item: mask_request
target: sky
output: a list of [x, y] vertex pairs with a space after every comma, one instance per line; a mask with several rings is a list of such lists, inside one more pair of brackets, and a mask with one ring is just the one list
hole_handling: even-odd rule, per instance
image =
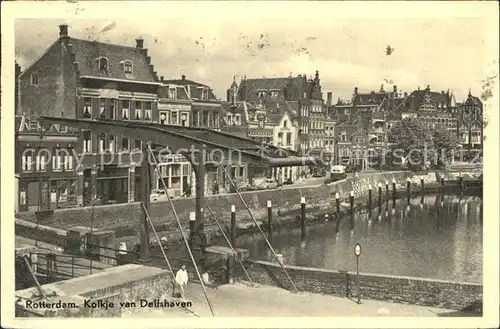
[[[133, 46], [137, 37], [142, 36], [158, 75], [170, 79], [177, 79], [184, 73], [187, 78], [210, 85], [218, 98], [225, 99], [227, 91], [235, 75], [238, 82], [244, 76], [251, 78], [296, 76], [301, 73], [312, 77], [318, 69], [325, 100], [327, 92], [332, 92], [334, 100], [350, 98], [355, 86], [362, 92], [378, 91], [383, 83], [386, 90], [392, 90], [395, 83], [401, 91], [411, 92], [419, 87], [423, 89], [429, 84], [433, 91], [452, 90], [458, 102], [464, 100], [470, 87], [474, 95], [481, 95], [483, 81], [487, 75], [484, 42], [485, 27], [481, 18], [332, 18], [324, 15], [313, 20], [287, 17], [247, 17], [242, 19], [228, 15], [214, 15], [207, 18], [190, 19], [175, 17], [164, 19], [132, 20], [125, 18], [111, 20], [97, 19], [17, 19], [15, 23], [15, 49], [16, 59], [23, 69], [34, 61], [58, 38], [59, 24], [64, 23], [69, 24], [69, 35], [73, 37]], [[394, 49], [391, 55], [386, 54], [387, 45]]]

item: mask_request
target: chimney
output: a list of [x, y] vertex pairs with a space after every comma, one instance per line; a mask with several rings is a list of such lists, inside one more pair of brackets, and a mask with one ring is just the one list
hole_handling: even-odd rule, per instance
[[21, 67], [16, 61], [15, 63], [15, 76], [18, 77], [21, 73]]
[[151, 57], [149, 56], [146, 57], [146, 62], [149, 64], [151, 64]]
[[186, 78], [186, 76], [184, 74], [181, 76], [182, 80], [185, 80]]
[[327, 106], [330, 107], [332, 106], [332, 100], [333, 96], [332, 92], [328, 92], [327, 95]]
[[68, 37], [68, 25], [66, 24], [63, 24], [59, 25], [60, 34], [60, 38], [63, 38]]
[[144, 39], [143, 39], [140, 37], [136, 39], [136, 48], [141, 49], [143, 49], [144, 43]]
[[397, 85], [394, 85], [393, 88], [393, 92], [396, 93], [397, 93]]
[[162, 81], [164, 81], [164, 76], [160, 76], [160, 81], [164, 82]]
[[357, 95], [358, 93], [358, 87], [355, 87], [354, 90], [354, 95]]

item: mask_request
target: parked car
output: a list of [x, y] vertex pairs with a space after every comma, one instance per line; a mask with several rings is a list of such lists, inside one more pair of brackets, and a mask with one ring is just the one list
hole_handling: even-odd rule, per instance
[[152, 201], [156, 201], [164, 199], [166, 200], [167, 198], [167, 196], [164, 189], [153, 189], [151, 192], [150, 196], [150, 200]]
[[242, 192], [249, 191], [254, 191], [258, 189], [256, 186], [248, 184], [244, 185], [243, 185], [239, 187], [238, 186], [238, 191]]
[[293, 184], [293, 182], [291, 178], [287, 178], [283, 183], [283, 185], [289, 185]]
[[278, 185], [276, 181], [274, 179], [270, 178], [266, 178], [265, 180], [258, 185], [258, 189], [260, 190], [269, 189], [274, 189], [278, 187]]
[[331, 178], [333, 182], [334, 181], [345, 179], [347, 178], [346, 167], [341, 165], [334, 165], [336, 166], [332, 166], [330, 170], [330, 180]]

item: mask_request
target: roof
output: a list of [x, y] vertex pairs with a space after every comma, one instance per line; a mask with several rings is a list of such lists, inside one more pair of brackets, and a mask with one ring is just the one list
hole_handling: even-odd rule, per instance
[[278, 78], [245, 79], [241, 81], [238, 91], [238, 99], [249, 101], [257, 101], [261, 100], [257, 93], [259, 91], [281, 91], [284, 93], [279, 96], [278, 100], [299, 100], [305, 81], [306, 83], [305, 77], [299, 76], [298, 77]]
[[202, 90], [207, 87], [208, 91], [208, 99], [204, 99], [202, 100], [214, 101], [218, 100], [213, 91], [209, 86], [192, 80], [186, 79], [184, 74], [181, 79], [162, 80], [162, 83], [167, 84], [172, 84], [181, 86], [185, 86], [187, 92], [188, 92], [191, 99], [202, 99]]
[[[190, 98], [185, 87], [183, 86], [175, 86], [176, 90], [176, 98], [174, 99], [183, 100], [190, 100]], [[168, 87], [169, 89], [169, 87], [165, 85], [158, 87], [158, 94], [160, 98], [170, 98]]]
[[423, 107], [438, 108], [444, 105], [449, 106], [451, 102], [451, 96], [449, 92], [435, 92], [431, 91], [428, 85], [427, 88], [423, 90], [417, 90], [412, 92], [408, 97], [406, 101], [406, 108], [411, 108], [417, 110]]
[[[136, 81], [157, 82], [157, 78], [154, 75], [148, 61], [146, 50], [133, 47], [72, 38], [69, 38], [68, 44], [72, 44], [75, 57], [75, 61], [79, 63], [79, 67], [80, 75], [85, 76], [91, 76]], [[102, 57], [108, 59], [108, 69], [105, 71], [99, 69], [97, 60]], [[131, 74], [125, 73], [123, 65], [125, 61], [132, 61], [133, 69]]]
[[464, 105], [471, 105], [482, 106], [482, 102], [478, 97], [470, 95], [472, 94], [470, 93], [469, 93], [467, 98], [464, 103]]

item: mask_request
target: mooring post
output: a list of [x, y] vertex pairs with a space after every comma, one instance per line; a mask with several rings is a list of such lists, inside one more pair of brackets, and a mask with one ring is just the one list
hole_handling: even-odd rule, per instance
[[463, 173], [460, 173], [459, 181], [460, 183], [460, 191], [463, 191]]
[[189, 215], [189, 228], [190, 232], [189, 237], [189, 245], [191, 249], [193, 248], [193, 244], [196, 226], [196, 212], [190, 212]]
[[269, 200], [267, 201], [268, 219], [268, 239], [271, 244], [272, 244], [272, 204], [271, 200]]
[[236, 242], [236, 237], [237, 239], [236, 232], [236, 214], [235, 205], [231, 205], [231, 243], [233, 247], [234, 248], [235, 248]]
[[393, 191], [392, 195], [393, 207], [395, 206], [396, 202], [396, 181], [393, 177], [392, 183], [392, 187]]
[[410, 202], [411, 188], [411, 179], [409, 178], [407, 178], [407, 203], [409, 206]]
[[372, 187], [371, 183], [368, 187], [368, 208], [371, 209], [372, 207]]
[[354, 191], [351, 191], [350, 194], [350, 209], [352, 216], [354, 213]]
[[421, 193], [424, 193], [425, 191], [424, 178], [422, 178], [420, 179], [421, 187]]
[[441, 194], [444, 194], [444, 190], [445, 180], [443, 176], [441, 179], [441, 187], [440, 191], [441, 189]]
[[305, 226], [306, 208], [306, 202], [305, 197], [301, 197], [301, 239], [304, 240], [305, 240], [306, 236], [305, 231]]
[[195, 231], [198, 232], [199, 228], [203, 228], [203, 221], [204, 217], [203, 212], [204, 197], [205, 183], [205, 155], [206, 153], [203, 148], [200, 147], [198, 150], [198, 156], [194, 156], [195, 169], [196, 167], [195, 173], [196, 181], [195, 206], [196, 218]]
[[381, 183], [378, 183], [378, 193], [379, 197], [378, 200], [378, 204], [379, 212], [381, 212], [382, 198], [382, 187]]
[[389, 198], [389, 183], [387, 179], [385, 182], [385, 188], [386, 192], [385, 190], [386, 194], [385, 196], [386, 198], [386, 203], [388, 202]]
[[338, 192], [335, 194], [336, 204], [336, 208], [337, 218], [340, 219], [340, 195]]

